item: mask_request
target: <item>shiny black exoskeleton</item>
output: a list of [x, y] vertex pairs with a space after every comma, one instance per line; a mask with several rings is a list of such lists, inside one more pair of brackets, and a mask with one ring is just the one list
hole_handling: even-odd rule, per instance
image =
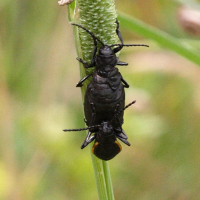
[[[89, 129], [89, 132], [81, 148], [83, 148], [93, 141], [94, 139], [95, 141], [92, 150], [93, 154], [97, 156], [99, 158], [103, 160], [109, 160], [113, 158], [120, 152], [122, 148], [120, 144], [117, 140], [117, 138], [127, 145], [130, 146], [130, 144], [127, 140], [128, 138], [124, 131], [123, 130], [120, 124], [119, 123], [119, 128], [115, 128], [112, 124], [112, 120], [110, 121], [103, 121], [101, 124], [80, 129], [66, 129], [63, 131], [80, 131]], [[118, 117], [118, 115], [122, 112], [128, 107], [135, 103], [135, 101], [133, 101], [121, 110], [117, 110], [119, 111], [113, 116], [113, 119]]]
[[94, 144], [92, 148], [92, 151], [94, 155], [103, 160], [109, 160], [115, 157], [122, 149], [121, 145], [120, 144], [117, 140], [117, 138], [127, 145], [130, 146], [130, 144], [127, 140], [128, 138], [127, 136], [121, 127], [117, 129], [112, 126], [110, 122], [102, 122], [102, 123], [97, 132], [93, 135], [95, 140]]
[[[106, 45], [100, 40], [91, 32], [86, 29], [80, 25], [76, 24], [71, 24], [81, 28], [85, 30], [93, 38], [94, 44], [94, 49], [92, 54], [91, 63], [89, 64], [80, 58], [77, 58], [83, 65], [86, 68], [96, 67], [95, 68], [94, 72], [88, 75], [78, 82], [77, 87], [81, 87], [84, 81], [92, 75], [92, 81], [88, 84], [87, 89], [85, 94], [84, 105], [85, 121], [88, 126], [93, 126], [101, 124], [103, 122], [112, 122], [112, 127], [116, 129], [120, 129], [120, 127], [123, 123], [123, 111], [115, 119], [114, 116], [118, 110], [123, 110], [125, 103], [125, 93], [124, 89], [129, 87], [128, 83], [124, 80], [122, 76], [116, 67], [116, 65], [127, 65], [129, 64], [118, 60], [116, 53], [120, 51], [124, 46], [148, 46], [141, 44], [132, 44], [124, 45], [123, 40], [121, 34], [119, 30], [119, 24], [116, 19], [117, 28], [116, 26], [116, 32], [121, 42], [121, 44]], [[84, 148], [88, 143], [87, 139], [90, 134], [90, 130], [81, 148]], [[97, 46], [98, 42], [102, 44], [98, 52], [97, 51], [98, 47]], [[91, 132], [98, 132], [98, 128], [93, 128]]]
[[97, 132], [93, 135], [95, 140], [92, 150], [93, 154], [97, 156], [99, 158], [103, 160], [109, 160], [116, 156], [121, 150], [122, 148], [120, 144], [117, 140], [121, 135], [122, 139], [126, 141], [126, 144], [130, 146], [130, 145], [127, 140], [127, 137], [124, 133], [123, 135], [119, 129], [118, 131], [112, 128], [114, 127], [108, 122], [102, 122], [102, 123]]

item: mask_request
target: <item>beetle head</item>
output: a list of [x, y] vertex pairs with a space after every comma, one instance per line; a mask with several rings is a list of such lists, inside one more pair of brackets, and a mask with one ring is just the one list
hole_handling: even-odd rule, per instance
[[98, 55], [100, 56], [107, 57], [115, 55], [115, 54], [111, 47], [110, 47], [106, 45], [102, 46], [101, 47], [99, 50], [99, 54]]
[[112, 127], [111, 123], [107, 122], [102, 122], [101, 126], [99, 128], [99, 132], [102, 132], [100, 133], [106, 136], [110, 135], [111, 133], [112, 135], [113, 129], [113, 125]]

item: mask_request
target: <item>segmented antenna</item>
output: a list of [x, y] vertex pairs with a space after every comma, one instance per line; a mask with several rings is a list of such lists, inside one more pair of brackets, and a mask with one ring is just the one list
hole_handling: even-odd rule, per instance
[[120, 112], [120, 113], [129, 107], [137, 101], [135, 99], [134, 101], [125, 106]]
[[85, 127], [87, 128], [73, 129], [64, 129], [63, 131], [67, 132], [74, 131], [79, 131], [88, 130], [88, 129], [100, 127], [102, 125], [93, 125], [95, 126]]
[[105, 46], [103, 42], [99, 39], [91, 32], [84, 27], [78, 24], [72, 23], [70, 24], [77, 26], [78, 26], [78, 27], [83, 29], [84, 30], [89, 34], [90, 34], [94, 41], [96, 40], [100, 42], [103, 46]]
[[[97, 40], [98, 41], [104, 46], [106, 45], [91, 32], [84, 27], [78, 24], [72, 23], [71, 24], [83, 29], [84, 30], [89, 34], [90, 34], [93, 39], [93, 40]], [[112, 44], [114, 45], [110, 45], [109, 47], [120, 46], [124, 46], [128, 47], [133, 46], [140, 46], [149, 47], [149, 45], [141, 44]]]
[[149, 47], [149, 45], [141, 44], [112, 44], [114, 45], [110, 45], [109, 47], [118, 46], [124, 46], [128, 47], [133, 46], [140, 46]]
[[132, 105], [137, 101], [135, 100], [133, 101], [127, 105], [117, 113], [115, 114], [113, 119], [110, 121], [112, 122], [114, 118], [117, 118], [119, 114]]

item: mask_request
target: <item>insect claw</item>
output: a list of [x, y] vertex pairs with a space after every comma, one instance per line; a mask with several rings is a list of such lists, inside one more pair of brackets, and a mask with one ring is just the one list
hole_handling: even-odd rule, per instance
[[77, 83], [76, 87], [82, 87], [84, 85], [81, 83]]

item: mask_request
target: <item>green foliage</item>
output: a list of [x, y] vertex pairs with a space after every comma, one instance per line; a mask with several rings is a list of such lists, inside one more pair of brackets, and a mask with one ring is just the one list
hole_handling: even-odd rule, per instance
[[181, 55], [195, 63], [199, 65], [200, 65], [200, 56], [198, 50], [188, 43], [184, 41], [172, 36], [169, 34], [165, 32], [150, 26], [130, 16], [120, 13], [118, 17], [121, 22], [122, 26], [131, 31], [139, 34], [142, 36], [153, 40], [163, 47], [175, 52]]
[[[1, 120], [0, 127], [0, 199], [49, 199], [71, 199], [75, 200], [96, 199], [97, 197], [92, 166], [88, 147], [81, 151], [80, 147], [85, 137], [84, 132], [70, 133], [63, 133], [62, 128], [80, 128], [84, 126], [80, 91], [74, 87], [79, 79], [77, 63], [72, 31], [72, 26], [67, 23], [66, 7], [59, 7], [55, 1], [23, 1], [5, 1], [0, 3], [0, 30], [0, 58], [1, 62], [0, 73], [0, 116]], [[130, 147], [123, 145], [123, 150], [118, 156], [109, 162], [116, 200], [133, 199], [142, 200], [199, 199], [199, 181], [200, 177], [199, 166], [200, 162], [199, 151], [200, 138], [199, 133], [200, 128], [199, 101], [199, 79], [200, 73], [198, 63], [199, 38], [183, 31], [178, 23], [176, 14], [180, 4], [165, 0], [123, 1], [115, 0], [117, 10], [125, 12], [131, 16], [127, 22], [120, 13], [120, 27], [125, 43], [140, 43], [149, 44], [151, 48], [124, 48], [120, 55], [120, 60], [128, 62], [129, 66], [120, 68], [123, 77], [130, 84], [130, 88], [126, 90], [126, 103], [136, 99], [136, 104], [125, 111], [124, 129], [129, 137]], [[138, 24], [133, 20], [133, 16], [146, 23], [144, 28], [148, 39], [142, 39], [145, 35], [141, 28], [137, 29]], [[184, 44], [177, 52], [173, 45], [174, 38], [177, 45]], [[146, 24], [156, 27], [158, 29], [147, 29]], [[127, 25], [131, 21], [130, 31]], [[164, 43], [158, 38], [162, 36], [162, 41], [168, 41]], [[165, 38], [166, 33], [171, 38]], [[149, 30], [155, 34], [150, 34]]]

